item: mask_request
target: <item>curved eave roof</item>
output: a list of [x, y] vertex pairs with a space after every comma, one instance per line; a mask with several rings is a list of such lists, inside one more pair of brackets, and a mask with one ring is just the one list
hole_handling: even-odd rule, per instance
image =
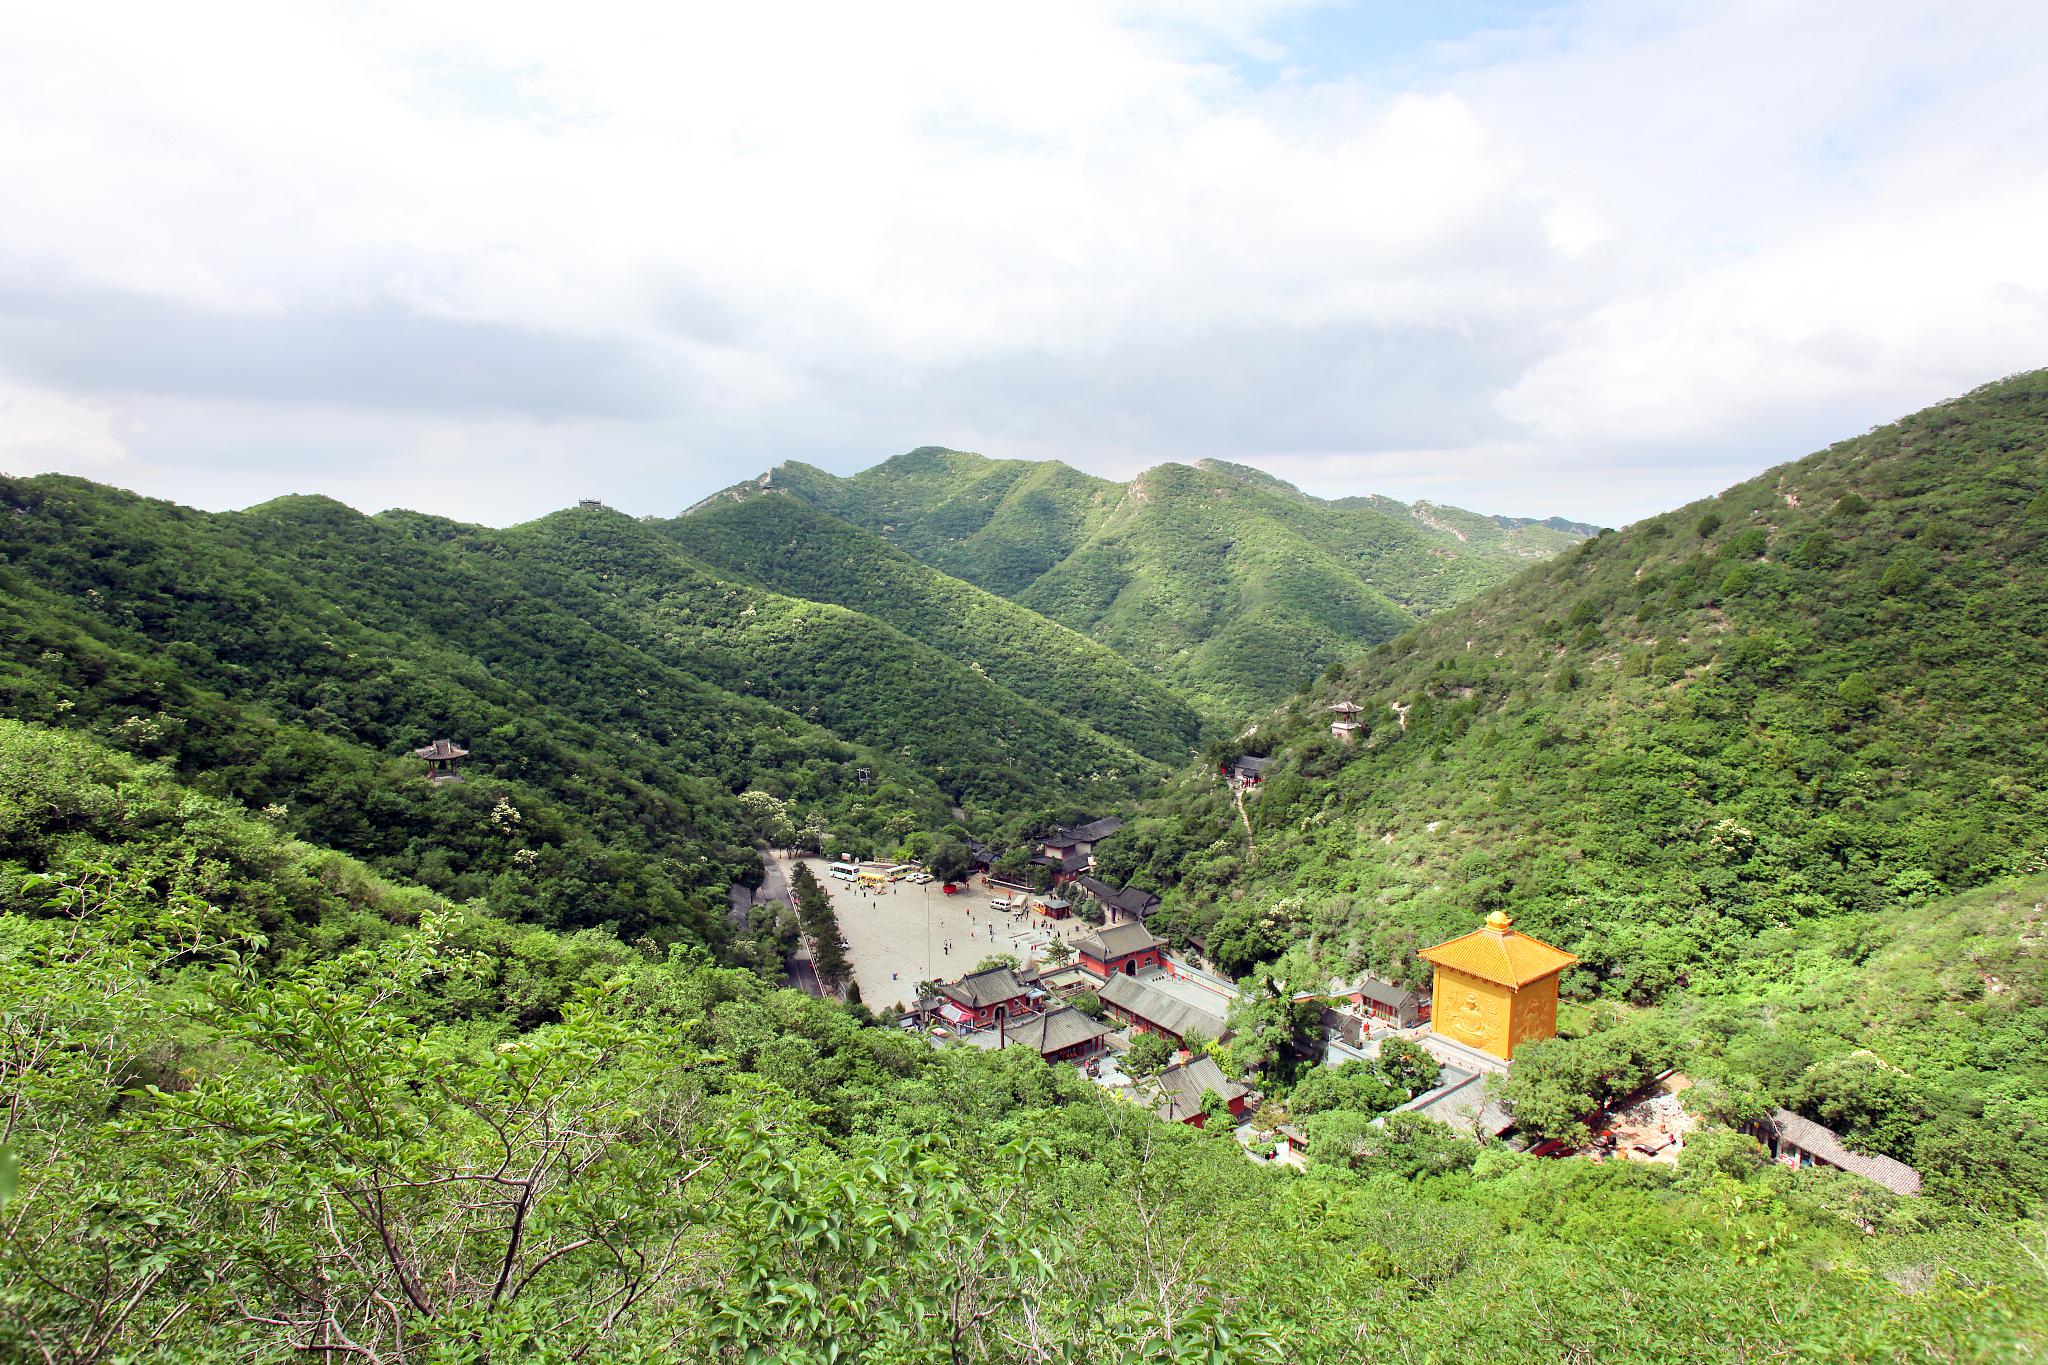
[[1501, 985], [1518, 988], [1558, 973], [1579, 961], [1575, 955], [1518, 932], [1500, 933], [1483, 928], [1419, 952], [1423, 960]]

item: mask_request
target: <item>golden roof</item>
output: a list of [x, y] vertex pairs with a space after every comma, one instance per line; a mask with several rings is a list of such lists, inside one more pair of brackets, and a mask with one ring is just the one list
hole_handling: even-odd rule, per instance
[[1497, 910], [1488, 917], [1485, 927], [1421, 951], [1418, 956], [1438, 966], [1447, 967], [1496, 984], [1517, 988], [1562, 971], [1578, 961], [1575, 955], [1511, 929], [1511, 919]]

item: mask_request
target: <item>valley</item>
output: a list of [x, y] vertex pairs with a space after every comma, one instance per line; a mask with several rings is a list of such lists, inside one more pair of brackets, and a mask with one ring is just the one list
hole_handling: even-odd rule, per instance
[[6, 479], [0, 675], [0, 1077], [9, 1088], [4, 1251], [0, 1309], [5, 1350], [92, 1359], [95, 1342], [276, 1359], [277, 1343], [431, 1342], [487, 1355], [819, 1359], [1350, 1360], [1360, 1342], [1437, 1357], [2023, 1359], [2048, 1332], [2028, 1251], [2048, 1192], [2048, 853], [2039, 773], [2047, 728], [2048, 374], [2007, 379], [1618, 532], [1304, 495], [1242, 466], [1162, 467], [1125, 486], [1046, 466], [922, 450], [845, 481], [794, 465], [670, 521], [581, 507], [507, 530], [301, 498], [209, 515], [65, 478]]

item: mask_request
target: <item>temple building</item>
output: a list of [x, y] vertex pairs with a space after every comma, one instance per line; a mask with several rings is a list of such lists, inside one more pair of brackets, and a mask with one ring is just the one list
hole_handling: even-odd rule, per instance
[[1106, 980], [1120, 973], [1129, 976], [1157, 971], [1165, 965], [1166, 942], [1154, 935], [1138, 921], [1111, 925], [1076, 940], [1073, 945], [1081, 967], [1099, 980]]
[[1418, 953], [1435, 967], [1430, 1019], [1433, 1031], [1493, 1057], [1511, 1061], [1517, 1045], [1555, 1037], [1558, 976], [1579, 960], [1572, 954], [1514, 930], [1509, 916], [1496, 910], [1482, 928]]

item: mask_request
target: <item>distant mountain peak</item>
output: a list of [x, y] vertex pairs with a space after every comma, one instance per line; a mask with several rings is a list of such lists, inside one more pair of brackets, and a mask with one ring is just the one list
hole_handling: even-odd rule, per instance
[[706, 500], [693, 511], [774, 493], [791, 497], [887, 541], [919, 562], [1019, 604], [1104, 644], [1216, 717], [1267, 704], [1331, 662], [1346, 659], [1583, 538], [1577, 531], [1428, 504], [1414, 508], [1387, 498], [1320, 499], [1257, 467], [1214, 458], [1156, 464], [1123, 483], [1088, 475], [1061, 462], [1002, 459], [925, 445], [844, 478], [792, 461]]

